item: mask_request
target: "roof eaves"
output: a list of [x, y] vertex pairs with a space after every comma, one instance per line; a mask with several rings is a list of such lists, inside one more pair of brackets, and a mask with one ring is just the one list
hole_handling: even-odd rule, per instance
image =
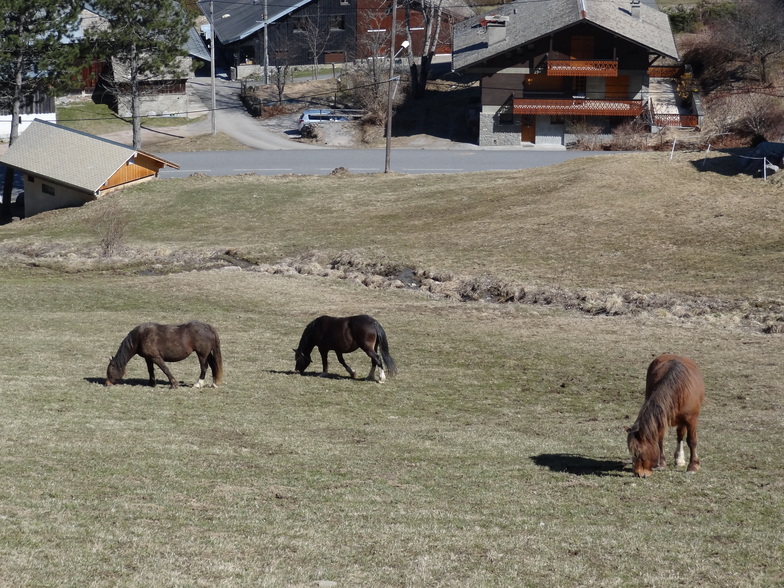
[[[287, 7], [268, 17], [267, 21], [261, 20], [255, 20], [251, 26], [243, 29], [238, 33], [228, 37], [223, 36], [218, 22], [214, 25], [215, 34], [220, 42], [225, 45], [237, 42], [244, 39], [260, 30], [267, 24], [273, 23], [304, 6], [314, 1], [312, 0], [301, 0], [291, 6]], [[209, 10], [206, 10], [204, 5], [208, 3], [203, 1], [198, 3], [211, 26], [213, 25]], [[215, 15], [213, 12], [212, 19], [215, 20]], [[238, 18], [242, 18], [241, 14]]]

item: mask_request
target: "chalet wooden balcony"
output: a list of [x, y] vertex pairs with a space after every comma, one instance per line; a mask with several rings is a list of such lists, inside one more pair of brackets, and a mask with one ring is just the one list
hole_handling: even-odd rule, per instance
[[563, 59], [548, 59], [546, 63], [548, 76], [598, 77], [618, 77], [618, 63], [617, 59], [595, 59], [585, 60]]
[[575, 115], [596, 116], [616, 116], [635, 117], [640, 115], [643, 111], [643, 102], [638, 100], [620, 100], [606, 99], [602, 100], [590, 99], [536, 99], [525, 98], [513, 100], [513, 114], [528, 115], [534, 114], [571, 116]]

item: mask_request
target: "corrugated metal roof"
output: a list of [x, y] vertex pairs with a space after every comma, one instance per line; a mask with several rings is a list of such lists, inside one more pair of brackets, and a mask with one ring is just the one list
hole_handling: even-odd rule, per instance
[[531, 42], [584, 21], [592, 24], [667, 57], [678, 59], [677, 51], [667, 15], [647, 3], [643, 3], [639, 8], [639, 16], [632, 16], [630, 0], [521, 0], [500, 7], [492, 12], [493, 15], [508, 17], [505, 40], [488, 45], [486, 28], [479, 24], [484, 17], [477, 17], [458, 24], [454, 27], [453, 50], [453, 68], [457, 70], [468, 67], [504, 53], [520, 45]]
[[0, 163], [38, 177], [47, 178], [61, 184], [92, 193], [97, 193], [106, 182], [124, 165], [139, 153], [177, 169], [177, 165], [145, 152], [138, 151], [126, 145], [48, 122], [35, 119], [0, 158]]
[[[234, 0], [199, 0], [198, 5], [210, 23], [214, 25], [215, 35], [222, 44], [228, 44], [243, 39], [264, 27], [263, 13], [264, 7], [264, 0], [249, 0], [241, 3]], [[267, 5], [268, 22], [272, 23], [299, 8], [308, 4], [314, 0], [268, 0]], [[211, 19], [211, 4], [214, 15]]]

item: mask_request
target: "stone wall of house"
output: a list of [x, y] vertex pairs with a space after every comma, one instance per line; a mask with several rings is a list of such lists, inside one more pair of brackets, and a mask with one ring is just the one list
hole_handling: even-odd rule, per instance
[[499, 125], [497, 115], [481, 112], [479, 114], [479, 125], [478, 144], [481, 146], [519, 146], [521, 141], [521, 133], [519, 123], [516, 116], [515, 119], [518, 124], [506, 125]]

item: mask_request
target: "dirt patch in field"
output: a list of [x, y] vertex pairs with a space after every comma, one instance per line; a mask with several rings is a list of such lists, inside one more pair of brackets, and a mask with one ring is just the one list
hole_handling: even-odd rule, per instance
[[773, 333], [784, 332], [784, 300], [751, 303], [745, 300], [727, 300], [716, 297], [690, 297], [621, 290], [606, 291], [586, 289], [572, 290], [545, 284], [525, 283], [490, 275], [472, 275], [444, 272], [434, 268], [420, 268], [408, 267], [389, 260], [368, 260], [359, 252], [347, 251], [333, 256], [323, 252], [312, 252], [273, 264], [255, 264], [243, 258], [240, 252], [231, 250], [224, 253], [225, 261], [245, 265], [245, 269], [279, 275], [308, 275], [326, 278], [349, 280], [366, 287], [377, 289], [389, 288], [414, 290], [442, 298], [466, 302], [505, 303], [519, 303], [573, 310], [592, 315], [616, 316], [650, 314], [658, 318], [684, 320], [699, 320]]
[[784, 300], [755, 301], [622, 290], [571, 289], [543, 283], [521, 282], [494, 275], [459, 274], [432, 268], [411, 267], [388, 259], [372, 259], [358, 251], [344, 251], [337, 254], [313, 251], [274, 263], [261, 263], [239, 250], [233, 249], [221, 252], [179, 250], [172, 247], [147, 248], [125, 247], [108, 256], [94, 245], [51, 242], [25, 243], [7, 242], [0, 246], [0, 266], [24, 265], [66, 273], [94, 272], [133, 273], [140, 275], [161, 275], [191, 271], [231, 270], [261, 272], [273, 275], [294, 275], [346, 280], [371, 289], [405, 289], [453, 301], [498, 304], [517, 303], [555, 308], [599, 316], [648, 315], [657, 319], [708, 322], [731, 328], [751, 329], [768, 333], [784, 333]]

